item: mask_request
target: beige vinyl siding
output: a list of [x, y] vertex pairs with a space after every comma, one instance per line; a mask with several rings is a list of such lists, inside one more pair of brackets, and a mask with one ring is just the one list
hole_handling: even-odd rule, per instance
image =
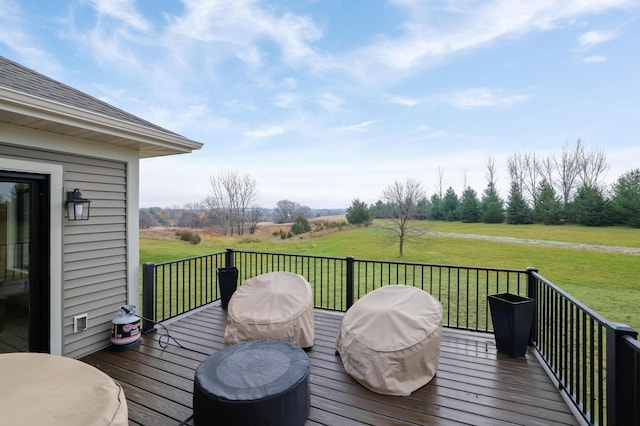
[[[126, 225], [127, 163], [77, 155], [33, 149], [27, 149], [9, 145], [0, 145], [1, 155], [63, 165], [63, 184], [65, 191], [80, 189], [83, 197], [91, 200], [90, 220], [71, 222], [64, 217], [62, 222], [63, 248], [63, 313], [63, 355], [76, 358], [93, 352], [109, 345], [111, 321], [118, 311], [119, 307], [127, 303], [127, 229]], [[73, 334], [73, 316], [88, 313], [88, 330]]]

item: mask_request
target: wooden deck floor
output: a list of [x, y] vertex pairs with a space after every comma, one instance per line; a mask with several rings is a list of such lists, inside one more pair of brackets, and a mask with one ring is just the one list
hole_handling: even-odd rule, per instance
[[[376, 394], [364, 388], [345, 373], [340, 360], [335, 354], [335, 338], [342, 316], [337, 314], [315, 311], [315, 344], [308, 353], [311, 367], [311, 408], [306, 425], [432, 425], [458, 424], [481, 425], [561, 425], [578, 423], [532, 353], [520, 359], [513, 359], [497, 353], [492, 336], [444, 329], [437, 377], [408, 397], [395, 397]], [[113, 377], [123, 386], [128, 404], [130, 423], [146, 425], [178, 425], [192, 415], [192, 392], [195, 370], [207, 356], [222, 348], [226, 314], [219, 306], [211, 306], [168, 324], [168, 330], [185, 348], [178, 347], [173, 341], [163, 350], [159, 345], [163, 330], [144, 336], [141, 347], [125, 352], [101, 351], [81, 359]]]

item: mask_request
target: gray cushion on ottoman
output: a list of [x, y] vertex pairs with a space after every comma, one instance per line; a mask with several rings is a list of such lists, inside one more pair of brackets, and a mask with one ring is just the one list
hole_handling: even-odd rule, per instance
[[309, 379], [309, 359], [305, 352], [298, 347], [282, 341], [259, 340], [238, 343], [217, 352], [205, 359], [196, 371], [194, 383], [193, 406], [195, 424], [272, 425], [296, 426], [303, 425], [308, 415], [310, 404]]

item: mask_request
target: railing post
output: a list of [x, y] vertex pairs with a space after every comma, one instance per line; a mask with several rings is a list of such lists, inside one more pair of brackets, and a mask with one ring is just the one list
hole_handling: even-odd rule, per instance
[[232, 248], [228, 248], [226, 249], [225, 258], [225, 267], [230, 268], [235, 266], [234, 263], [234, 249]]
[[535, 300], [534, 307], [534, 313], [530, 331], [529, 342], [530, 345], [537, 341], [538, 307], [537, 293], [538, 289], [538, 279], [533, 275], [538, 273], [538, 268], [534, 267], [529, 267], [526, 269], [527, 275], [527, 297]]
[[606, 343], [606, 390], [607, 424], [612, 425], [632, 424], [637, 411], [637, 388], [635, 391], [637, 376], [633, 374], [635, 370], [633, 352], [629, 346], [624, 342], [623, 336], [630, 336], [637, 340], [638, 332], [625, 324], [611, 322], [607, 328]]
[[142, 312], [144, 317], [142, 320], [142, 333], [145, 334], [156, 331], [155, 324], [152, 320], [155, 320], [155, 311], [154, 276], [155, 264], [150, 262], [148, 262], [143, 264], [142, 274], [143, 284], [142, 294], [143, 300]]
[[353, 305], [354, 301], [354, 266], [355, 258], [352, 256], [348, 256], [346, 259], [346, 308], [349, 309]]

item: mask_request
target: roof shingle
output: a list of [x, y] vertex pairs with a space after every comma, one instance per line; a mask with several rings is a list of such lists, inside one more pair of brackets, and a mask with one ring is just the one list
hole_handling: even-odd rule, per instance
[[89, 95], [12, 61], [0, 55], [0, 86], [14, 90], [19, 92], [59, 103], [63, 105], [77, 108], [99, 114], [108, 117], [174, 135], [177, 134], [122, 110]]

